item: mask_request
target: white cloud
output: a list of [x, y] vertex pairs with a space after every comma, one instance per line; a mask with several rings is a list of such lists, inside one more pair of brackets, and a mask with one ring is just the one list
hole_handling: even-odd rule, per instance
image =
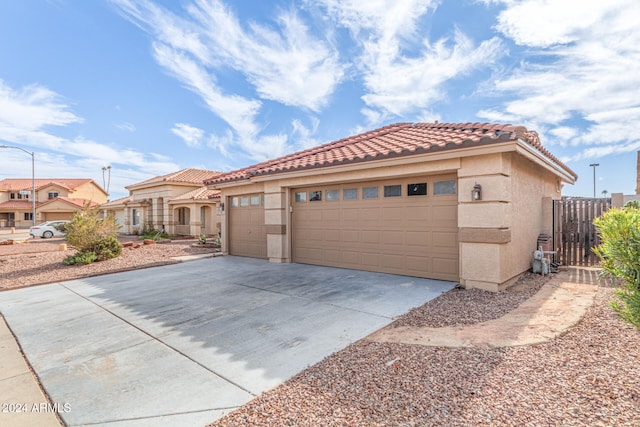
[[361, 110], [370, 125], [378, 124], [389, 117], [406, 115], [418, 112], [445, 98], [446, 94], [444, 84], [453, 79], [466, 75], [474, 69], [487, 67], [500, 58], [503, 50], [499, 38], [494, 38], [481, 42], [478, 46], [461, 31], [455, 30], [452, 39], [440, 39], [433, 43], [421, 34], [422, 28], [420, 21], [431, 9], [435, 10], [440, 2], [415, 0], [399, 2], [388, 0], [373, 0], [365, 3], [355, 0], [325, 0], [321, 2], [335, 21], [349, 29], [354, 39], [363, 50], [358, 60], [358, 67], [363, 74], [364, 84], [367, 92], [362, 98], [367, 106]]
[[[21, 145], [28, 151], [33, 151], [35, 155], [37, 176], [59, 176], [61, 171], [68, 171], [76, 177], [93, 177], [102, 166], [108, 164], [152, 170], [160, 169], [169, 171], [178, 169], [177, 165], [167, 160], [157, 161], [136, 150], [122, 149], [81, 137], [71, 139], [59, 137], [48, 130], [49, 125], [63, 127], [84, 121], [71, 111], [69, 106], [59, 101], [61, 97], [52, 90], [37, 84], [31, 85], [19, 90], [15, 90], [0, 80], [0, 139], [4, 143]], [[3, 150], [3, 159], [15, 158], [16, 162], [2, 163], [2, 173], [6, 176], [25, 176], [24, 162], [17, 150]]]
[[320, 123], [320, 120], [312, 116], [311, 121], [311, 127], [305, 126], [300, 120], [296, 119], [292, 121], [292, 137], [296, 139], [296, 145], [301, 147], [303, 149], [309, 148], [322, 144], [319, 140], [314, 137], [314, 135], [317, 131]]
[[319, 111], [327, 102], [344, 75], [344, 67], [339, 63], [338, 54], [329, 44], [311, 35], [309, 28], [305, 25], [293, 10], [281, 11], [276, 17], [277, 29], [254, 23], [245, 30], [233, 14], [222, 2], [215, 0], [197, 0], [196, 5], [187, 9], [200, 25], [200, 36], [207, 40], [211, 50], [221, 60], [243, 74], [252, 83], [260, 97], [293, 106]]
[[127, 122], [122, 122], [120, 123], [116, 123], [115, 126], [117, 128], [124, 131], [131, 132], [135, 132], [136, 130], [136, 128], [134, 124]]
[[171, 130], [172, 132], [183, 140], [188, 147], [198, 147], [201, 145], [201, 141], [204, 135], [204, 131], [203, 130], [189, 125], [184, 123], [176, 123]]
[[[232, 136], [210, 136], [209, 144], [214, 145], [223, 153], [228, 153], [231, 146], [239, 146], [255, 160], [263, 159], [267, 156], [283, 154], [288, 149], [287, 136], [282, 134], [263, 135], [258, 119], [264, 100], [272, 100], [283, 104], [316, 111], [325, 106], [344, 74], [343, 66], [339, 62], [337, 52], [327, 43], [311, 36], [310, 32], [294, 11], [282, 11], [277, 15], [275, 27], [253, 24], [244, 29], [230, 9], [218, 0], [195, 0], [186, 5], [187, 17], [179, 17], [167, 10], [148, 1], [113, 0], [124, 16], [154, 37], [153, 54], [156, 61], [189, 89], [201, 97], [211, 111], [227, 123], [233, 132]], [[229, 68], [243, 77], [255, 88], [256, 96], [247, 95], [245, 86], [242, 94], [222, 90], [217, 81], [217, 72], [229, 73]]]
[[60, 96], [47, 88], [36, 84], [30, 85], [18, 90], [13, 89], [0, 80], [0, 128], [7, 132], [11, 129], [20, 129], [24, 131], [36, 131], [48, 126], [63, 126], [84, 121], [69, 110], [69, 106], [60, 102]]
[[[564, 143], [575, 145], [601, 145], [587, 149], [575, 156], [572, 160], [635, 150], [637, 145], [634, 139], [636, 122], [640, 111], [640, 101], [634, 88], [640, 87], [640, 74], [634, 71], [640, 68], [640, 29], [637, 25], [637, 18], [640, 14], [640, 3], [633, 0], [617, 0], [609, 2], [549, 1], [538, 0], [508, 1], [501, 2], [507, 7], [499, 14], [496, 28], [515, 42], [528, 48], [524, 55], [536, 56], [536, 66], [525, 60], [512, 74], [494, 81], [493, 90], [512, 99], [502, 105], [478, 112], [478, 116], [493, 120], [520, 123], [534, 122]], [[573, 120], [583, 121], [578, 125], [571, 124]], [[579, 126], [586, 130], [578, 132]]]

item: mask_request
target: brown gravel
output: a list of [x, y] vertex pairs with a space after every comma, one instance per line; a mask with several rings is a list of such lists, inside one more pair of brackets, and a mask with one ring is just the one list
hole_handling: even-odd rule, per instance
[[[595, 302], [580, 323], [558, 338], [542, 345], [499, 349], [461, 348], [438, 348], [399, 344], [381, 344], [362, 340], [332, 355], [210, 426], [552, 426], [640, 426], [640, 332], [621, 321], [608, 305], [612, 295], [612, 288], [600, 287]], [[452, 291], [398, 319], [397, 324], [430, 326], [458, 324], [456, 317], [462, 315], [464, 324], [486, 320], [512, 308], [541, 286], [544, 279], [528, 275], [512, 292], [507, 291], [496, 294], [461, 290]]]
[[30, 239], [25, 243], [10, 245], [0, 245], [0, 290], [73, 279], [121, 271], [175, 263], [172, 257], [208, 253], [212, 253], [216, 249], [194, 246], [198, 239], [177, 240], [167, 243], [144, 245], [140, 239], [123, 237], [121, 242], [132, 241], [140, 246], [136, 248], [124, 248], [122, 256], [110, 260], [84, 265], [67, 266], [63, 264], [64, 258], [75, 253], [75, 249], [69, 248], [64, 251], [59, 251], [59, 245], [65, 242], [63, 238], [45, 239]]

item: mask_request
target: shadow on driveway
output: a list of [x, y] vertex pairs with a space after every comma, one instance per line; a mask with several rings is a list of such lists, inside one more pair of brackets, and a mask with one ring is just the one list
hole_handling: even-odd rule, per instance
[[70, 411], [60, 414], [68, 425], [105, 424], [114, 426], [175, 425], [201, 425], [216, 419], [244, 404], [255, 396], [279, 384], [330, 354], [390, 323], [392, 319], [450, 290], [456, 283], [351, 270], [296, 264], [273, 264], [263, 260], [227, 256], [4, 292], [0, 294], [0, 310], [17, 337], [26, 355], [54, 403], [69, 404]]

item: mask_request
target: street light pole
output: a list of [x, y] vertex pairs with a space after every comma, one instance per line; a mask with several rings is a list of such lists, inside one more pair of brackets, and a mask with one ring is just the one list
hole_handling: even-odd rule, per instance
[[593, 197], [596, 198], [596, 167], [600, 166], [599, 165], [598, 163], [593, 163], [589, 165], [592, 167], [593, 167]]
[[31, 196], [32, 202], [32, 225], [35, 226], [36, 224], [36, 208], [35, 177], [35, 152], [30, 152], [20, 147], [15, 146], [1, 145], [0, 144], [0, 148], [8, 148], [17, 149], [22, 151], [28, 154], [32, 157], [32, 192]]

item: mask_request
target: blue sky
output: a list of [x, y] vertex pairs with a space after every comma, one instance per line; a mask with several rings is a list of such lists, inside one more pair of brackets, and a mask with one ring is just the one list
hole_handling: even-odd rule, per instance
[[[103, 184], [103, 167], [111, 166], [110, 198], [126, 196], [124, 186], [187, 167], [226, 171], [392, 123], [425, 121], [510, 123], [538, 131], [545, 146], [580, 175], [577, 184], [564, 188], [564, 195], [589, 196], [593, 194], [593, 169], [588, 164], [597, 163], [597, 191], [635, 193], [636, 153], [640, 148], [638, 127], [640, 112], [640, 3], [636, 0], [611, 0], [604, 2], [557, 0], [396, 1], [392, 0], [249, 0], [232, 2], [215, 0], [148, 1], [24, 0], [0, 2], [0, 144], [13, 145], [35, 152], [37, 177], [89, 177]], [[0, 178], [31, 176], [31, 158], [18, 150], [2, 149], [0, 153]]]

